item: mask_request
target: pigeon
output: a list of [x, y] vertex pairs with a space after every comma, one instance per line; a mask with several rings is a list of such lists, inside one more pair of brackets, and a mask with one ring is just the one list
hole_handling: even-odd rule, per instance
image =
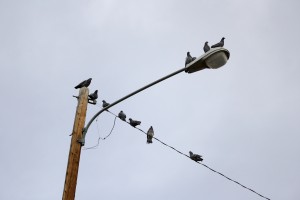
[[187, 58], [186, 56], [185, 66], [190, 63], [196, 59], [196, 57], [192, 57], [190, 54], [190, 52], [187, 52]]
[[152, 143], [152, 139], [154, 135], [154, 131], [152, 126], [148, 129], [147, 134], [147, 142], [148, 144]]
[[129, 122], [131, 126], [136, 127], [136, 126], [141, 124], [141, 121], [134, 120], [130, 118], [129, 117]]
[[205, 53], [209, 51], [210, 49], [210, 48], [207, 41], [206, 41], [204, 46], [203, 49]]
[[95, 92], [89, 95], [88, 94], [89, 99], [94, 101], [95, 100], [98, 98], [98, 90], [95, 90]]
[[76, 86], [75, 85], [75, 89], [81, 88], [84, 87], [88, 87], [90, 85], [92, 78], [90, 78], [82, 82]]
[[191, 159], [197, 162], [198, 161], [203, 161], [203, 159], [201, 155], [195, 154], [194, 154], [190, 151], [189, 150], [190, 157]]
[[126, 121], [126, 114], [122, 111], [120, 111], [118, 115], [118, 116], [121, 120]]
[[107, 103], [104, 99], [102, 102], [103, 102], [102, 107], [104, 108], [110, 105], [111, 104]]
[[224, 39], [226, 38], [222, 37], [221, 41], [218, 43], [211, 46], [211, 48], [222, 47], [224, 46]]

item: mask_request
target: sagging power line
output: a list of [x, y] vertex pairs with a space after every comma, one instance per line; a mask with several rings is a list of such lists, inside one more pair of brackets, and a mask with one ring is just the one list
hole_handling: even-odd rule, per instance
[[[188, 155], [168, 144], [153, 136], [153, 140], [154, 139], [163, 145], [169, 148], [186, 157], [190, 159], [188, 160], [192, 160], [194, 161], [198, 164], [203, 166], [213, 172], [217, 174], [238, 185], [254, 193], [259, 196], [268, 200], [270, 200], [271, 199], [267, 197], [262, 195], [254, 190], [246, 186], [231, 178], [216, 170], [215, 170], [207, 165], [193, 159]], [[112, 128], [110, 133], [106, 136], [106, 138], [110, 135], [115, 125], [116, 118], [120, 118], [117, 115], [108, 110], [105, 110], [109, 113], [115, 116], [113, 128]], [[134, 128], [147, 135], [147, 132], [137, 127], [132, 126], [130, 123], [125, 120], [121, 120], [124, 122], [128, 124]], [[99, 136], [98, 143], [96, 146], [100, 145], [99, 144], [99, 140], [101, 139]], [[94, 148], [92, 147], [88, 148], [85, 149], [87, 149]]]

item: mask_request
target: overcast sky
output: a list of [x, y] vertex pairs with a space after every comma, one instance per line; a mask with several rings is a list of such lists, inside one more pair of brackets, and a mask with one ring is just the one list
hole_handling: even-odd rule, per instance
[[[228, 64], [218, 69], [208, 69], [192, 74], [181, 73], [111, 108], [110, 111], [117, 114], [122, 109], [129, 117], [142, 121], [140, 128], [146, 131], [152, 124], [157, 138], [187, 154], [190, 150], [203, 156], [203, 163], [263, 195], [271, 199], [298, 200], [300, 195], [300, 142], [300, 68], [299, 63], [300, 41], [300, 3], [296, 0], [254, 0], [250, 1], [232, 0], [151, 1], [79, 0], [52, 0], [36, 1], [0, 0], [0, 60], [1, 106], [0, 119], [1, 123], [0, 168], [0, 199], [20, 200], [46, 200], [61, 199], [63, 190], [72, 130], [77, 102], [71, 95], [79, 95], [74, 86], [88, 78], [93, 78], [89, 91], [99, 90], [99, 104], [104, 99], [109, 102], [113, 102], [135, 90], [183, 67], [187, 51], [197, 57], [203, 54], [203, 45], [206, 40], [211, 46], [225, 36], [225, 46], [231, 54]], [[117, 119], [114, 130], [110, 137], [100, 143], [98, 149], [82, 150], [76, 194], [76, 199], [135, 200], [158, 200], [207, 199], [211, 200], [232, 199], [254, 200], [263, 198], [196, 163], [156, 141], [148, 146], [144, 134]], [[115, 117], [105, 111], [92, 125], [87, 135], [85, 148], [95, 145], [99, 136], [104, 137], [110, 132]], [[88, 105], [87, 122], [100, 109], [100, 105]]]

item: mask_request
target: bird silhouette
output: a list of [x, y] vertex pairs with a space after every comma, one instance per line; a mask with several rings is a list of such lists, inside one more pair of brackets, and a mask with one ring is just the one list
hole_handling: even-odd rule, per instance
[[98, 97], [98, 90], [95, 90], [95, 92], [91, 94], [88, 95], [89, 99], [92, 100], [96, 100]]
[[147, 142], [148, 144], [152, 143], [152, 139], [154, 135], [154, 131], [152, 126], [151, 125], [147, 132]]
[[190, 157], [192, 160], [197, 161], [203, 161], [203, 160], [202, 156], [197, 154], [193, 154], [193, 152], [189, 151]]
[[107, 103], [104, 99], [102, 102], [103, 102], [102, 107], [104, 108], [110, 105], [111, 104]]
[[210, 48], [207, 41], [206, 41], [204, 46], [203, 49], [205, 53], [209, 51], [210, 49]]
[[225, 38], [223, 36], [221, 40], [219, 43], [218, 43], [211, 46], [211, 48], [222, 47], [224, 46], [224, 42]]
[[185, 66], [190, 63], [196, 59], [196, 57], [192, 57], [190, 54], [190, 52], [187, 52], [187, 56], [185, 62]]
[[118, 115], [118, 116], [121, 120], [126, 121], [126, 114], [122, 111], [120, 111]]
[[141, 121], [134, 120], [130, 118], [129, 119], [129, 124], [134, 127], [136, 127], [136, 126], [141, 124]]
[[75, 89], [81, 88], [84, 87], [88, 87], [90, 85], [92, 78], [90, 78], [88, 79], [83, 81], [76, 86], [75, 85]]

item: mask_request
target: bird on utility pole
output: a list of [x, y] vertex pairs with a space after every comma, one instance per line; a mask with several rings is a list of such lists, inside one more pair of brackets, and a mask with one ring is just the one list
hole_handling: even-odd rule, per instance
[[90, 100], [95, 101], [98, 97], [98, 90], [95, 90], [95, 92], [91, 94], [88, 95], [89, 99]]
[[75, 89], [81, 88], [84, 87], [88, 87], [90, 85], [92, 78], [90, 78], [88, 79], [83, 81], [76, 86], [75, 85]]

